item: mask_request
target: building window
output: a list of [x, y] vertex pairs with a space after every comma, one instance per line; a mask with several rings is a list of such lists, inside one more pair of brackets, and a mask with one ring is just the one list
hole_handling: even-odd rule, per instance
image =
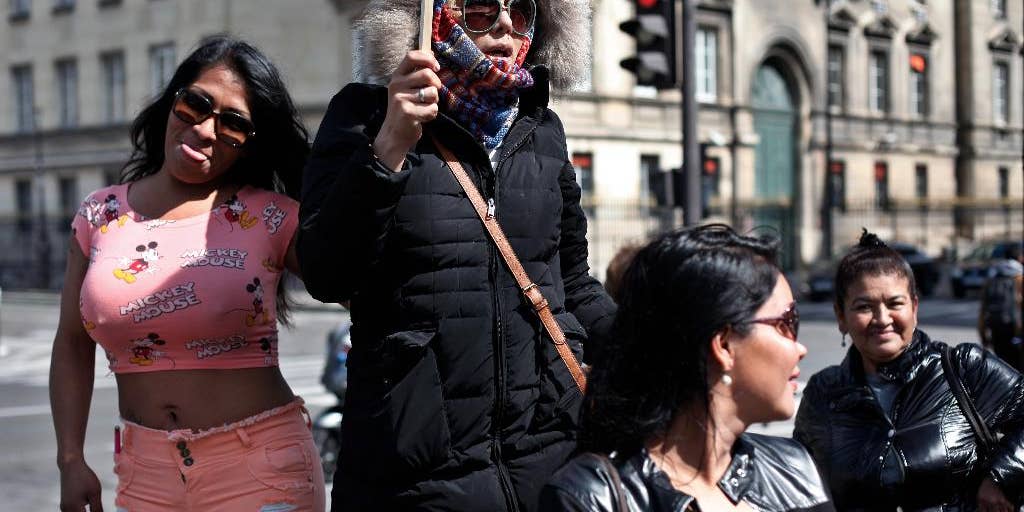
[[576, 179], [581, 189], [581, 204], [588, 216], [592, 216], [594, 212], [593, 207], [594, 182], [593, 169], [593, 157], [592, 153], [573, 153], [571, 157], [576, 176]]
[[842, 211], [846, 211], [845, 177], [846, 165], [845, 161], [835, 160], [829, 164], [829, 177], [831, 188], [831, 206]]
[[886, 162], [876, 162], [874, 166], [875, 196], [875, 206], [883, 210], [888, 210], [890, 207], [889, 184], [888, 179], [888, 166]]
[[105, 53], [101, 55], [105, 95], [104, 100], [105, 119], [109, 124], [125, 120], [125, 68], [123, 51]]
[[52, 12], [56, 14], [61, 13], [70, 12], [74, 10], [75, 4], [75, 0], [54, 0]]
[[701, 194], [702, 216], [706, 217], [711, 214], [710, 205], [712, 199], [719, 198], [721, 162], [719, 157], [713, 156], [702, 155], [701, 164]]
[[61, 228], [65, 231], [70, 230], [71, 224], [79, 206], [80, 198], [78, 194], [77, 182], [74, 177], [61, 177], [59, 180], [59, 196], [62, 215]]
[[711, 28], [699, 27], [696, 34], [695, 53], [695, 61], [696, 101], [714, 103], [717, 98], [717, 31]]
[[1005, 19], [1007, 15], [1006, 0], [990, 0], [991, 9], [994, 17], [1000, 19]]
[[828, 51], [828, 106], [833, 107], [842, 108], [843, 106], [844, 61], [844, 51], [843, 46], [831, 45]]
[[888, 92], [889, 88], [888, 69], [888, 56], [886, 52], [882, 51], [872, 51], [870, 55], [869, 64], [869, 108], [872, 112], [879, 113], [883, 113], [888, 112]]
[[1002, 199], [1007, 199], [1009, 196], [1009, 167], [998, 167], [998, 179], [999, 197]]
[[642, 154], [640, 157], [640, 165], [641, 179], [647, 180], [645, 182], [649, 200], [658, 205], [664, 204], [665, 185], [664, 180], [661, 176], [660, 161], [660, 156], [653, 154]]
[[60, 126], [63, 128], [75, 127], [78, 123], [78, 80], [77, 63], [72, 59], [57, 60], [56, 67], [56, 72], [58, 84], [59, 105], [60, 117]]
[[917, 53], [913, 53], [910, 57], [910, 102], [912, 114], [919, 117], [927, 117], [929, 108], [929, 95], [927, 67], [928, 63], [925, 55]]
[[32, 229], [33, 202], [32, 185], [31, 179], [18, 179], [15, 184], [16, 216], [16, 220], [17, 230], [21, 233], [29, 233]]
[[32, 70], [31, 65], [20, 65], [12, 68], [11, 71], [16, 118], [15, 121], [16, 132], [25, 133], [33, 131], [35, 127], [34, 105], [34, 90]]
[[28, 19], [30, 15], [31, 0], [9, 0], [10, 11], [9, 15], [9, 19], [13, 21]]
[[1003, 62], [996, 62], [993, 67], [992, 90], [992, 96], [994, 121], [998, 124], [1003, 125], [1007, 123], [1009, 119], [1009, 67], [1007, 63]]
[[151, 46], [149, 53], [151, 74], [151, 83], [153, 94], [157, 95], [161, 94], [172, 77], [175, 70], [175, 51], [173, 43]]
[[927, 165], [923, 164], [915, 164], [915, 186], [916, 198], [921, 201], [922, 205], [923, 205], [928, 196], [928, 174]]

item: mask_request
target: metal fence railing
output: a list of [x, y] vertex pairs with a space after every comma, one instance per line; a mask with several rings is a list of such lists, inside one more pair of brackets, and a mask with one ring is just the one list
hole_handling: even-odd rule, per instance
[[[1024, 203], [1019, 198], [1005, 201], [894, 201], [882, 208], [870, 201], [850, 202], [833, 212], [834, 252], [855, 241], [862, 227], [875, 232], [885, 239], [908, 242], [919, 246], [927, 253], [936, 256], [959, 241], [1013, 238], [1024, 238]], [[46, 220], [46, 235], [41, 234], [38, 217], [0, 217], [0, 286], [6, 290], [37, 289], [57, 290], [61, 287], [70, 232], [68, 219], [55, 217]], [[589, 261], [593, 275], [603, 278], [606, 267], [618, 250], [628, 243], [641, 243], [657, 233], [683, 225], [681, 209], [660, 207], [650, 200], [583, 197], [583, 207], [588, 219]], [[800, 234], [796, 232], [797, 223], [789, 204], [776, 201], [739, 201], [733, 204], [715, 198], [704, 211], [705, 221], [735, 222], [737, 230], [744, 231], [763, 225], [776, 226], [783, 238], [783, 255], [791, 255], [782, 264], [790, 269], [800, 265], [795, 248]], [[957, 230], [957, 217], [969, 220], [970, 231], [965, 233]]]

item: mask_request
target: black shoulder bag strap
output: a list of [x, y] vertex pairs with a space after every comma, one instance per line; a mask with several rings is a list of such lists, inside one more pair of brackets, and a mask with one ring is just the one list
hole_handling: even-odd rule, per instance
[[591, 455], [598, 460], [598, 461], [608, 474], [611, 480], [611, 492], [613, 512], [629, 512], [629, 508], [623, 491], [623, 487], [620, 476], [611, 459], [603, 454], [591, 452]]
[[969, 423], [977, 438], [977, 444], [980, 449], [979, 459], [984, 460], [995, 451], [998, 442], [978, 412], [968, 394], [961, 377], [956, 369], [952, 360], [951, 348], [947, 345], [942, 344], [941, 360], [945, 377], [962, 413]]

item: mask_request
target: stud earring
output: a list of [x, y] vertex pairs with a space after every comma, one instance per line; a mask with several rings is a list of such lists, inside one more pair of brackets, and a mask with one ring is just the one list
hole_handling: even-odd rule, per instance
[[729, 386], [732, 384], [733, 380], [731, 376], [727, 374], [723, 374], [721, 378], [722, 383], [727, 386]]
[[841, 347], [845, 348], [847, 344], [846, 340], [847, 334], [848, 333], [843, 332], [842, 335]]

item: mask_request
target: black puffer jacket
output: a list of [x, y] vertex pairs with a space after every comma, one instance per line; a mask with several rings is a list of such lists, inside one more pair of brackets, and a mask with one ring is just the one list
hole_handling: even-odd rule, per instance
[[[834, 509], [812, 459], [802, 445], [789, 439], [747, 433], [741, 436], [734, 445], [732, 461], [717, 485], [734, 504], [743, 501], [757, 510], [776, 512], [826, 512]], [[577, 457], [558, 472], [548, 486], [543, 489], [540, 504], [542, 512], [627, 512], [617, 507], [611, 493], [612, 478], [605, 466], [592, 454], [584, 454]], [[664, 472], [658, 468], [644, 449], [631, 457], [613, 462], [619, 475], [628, 512], [679, 512], [701, 510], [692, 497], [675, 489]]]
[[546, 69], [534, 67], [536, 85], [520, 97], [520, 114], [501, 146], [497, 173], [492, 170], [486, 151], [466, 131], [444, 115], [425, 126], [425, 135], [407, 157], [407, 168], [394, 174], [377, 163], [369, 147], [386, 114], [386, 88], [359, 84], [348, 85], [332, 100], [318, 134], [305, 176], [298, 249], [305, 283], [312, 296], [329, 303], [350, 299], [353, 325], [340, 463], [333, 492], [334, 510], [533, 510], [540, 487], [574, 450], [580, 394], [537, 317], [526, 303], [462, 190], [430, 141], [432, 134], [456, 154], [485, 197], [494, 199], [497, 217], [530, 277], [539, 285], [578, 356], [588, 332], [594, 337], [606, 331], [616, 308], [588, 271], [585, 221], [561, 123], [547, 107]]
[[[952, 358], [974, 403], [990, 428], [1005, 435], [987, 468], [978, 464], [974, 432], [961, 412], [945, 378], [940, 358], [942, 343], [932, 341], [919, 329], [907, 350], [895, 360], [878, 367], [878, 376], [901, 385], [889, 416], [884, 413], [871, 389], [866, 385], [861, 356], [853, 346], [842, 363], [815, 374], [806, 387], [797, 417], [794, 437], [809, 448], [830, 487], [837, 507], [842, 510], [894, 511], [898, 505], [905, 511], [935, 510], [954, 511], [974, 511], [979, 478], [990, 475], [1011, 501], [1024, 489], [1024, 379], [1016, 371], [975, 344], [962, 344], [951, 349]], [[887, 459], [897, 462], [898, 485], [882, 486], [883, 461]], [[895, 450], [895, 457], [887, 457], [890, 449]]]

